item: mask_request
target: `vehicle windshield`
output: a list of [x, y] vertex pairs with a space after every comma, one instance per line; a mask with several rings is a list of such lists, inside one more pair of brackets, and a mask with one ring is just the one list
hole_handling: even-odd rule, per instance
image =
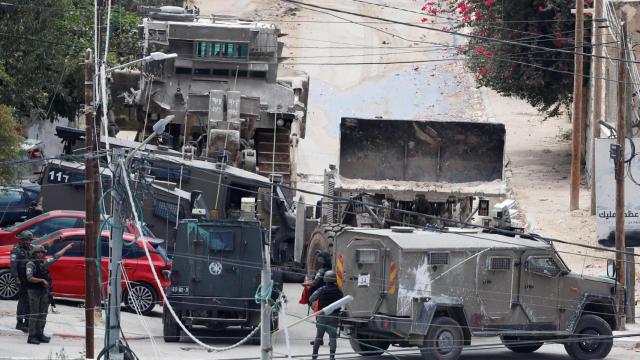
[[27, 223], [31, 223], [32, 222], [37, 221], [47, 216], [47, 214], [42, 214], [22, 222], [18, 222], [8, 227], [4, 228], [7, 231], [11, 232], [17, 229], [23, 225]]

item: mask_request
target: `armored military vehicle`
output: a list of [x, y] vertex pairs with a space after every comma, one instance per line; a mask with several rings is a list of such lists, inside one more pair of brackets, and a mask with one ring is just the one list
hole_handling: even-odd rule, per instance
[[[234, 220], [181, 220], [178, 226], [178, 237], [175, 248], [170, 285], [167, 294], [169, 301], [185, 326], [190, 327], [204, 325], [213, 330], [222, 330], [232, 325], [253, 330], [260, 322], [260, 304], [256, 303], [254, 296], [261, 280], [260, 273], [263, 260], [263, 238], [265, 233], [260, 224], [255, 218], [255, 210], [252, 216], [247, 216], [252, 211], [243, 211], [243, 215]], [[180, 328], [166, 308], [163, 315], [163, 333], [165, 342], [177, 342], [180, 337]], [[275, 274], [272, 296], [275, 301], [282, 288], [282, 283]], [[277, 329], [277, 313], [271, 326]]]
[[624, 288], [613, 280], [572, 273], [550, 243], [528, 236], [511, 236], [460, 229], [449, 231], [415, 230], [411, 228], [396, 227], [388, 229], [347, 229], [337, 236], [335, 254], [338, 282], [345, 294], [355, 298], [346, 308], [347, 315], [340, 326], [350, 334], [352, 349], [361, 354], [380, 354], [391, 345], [405, 347], [418, 346], [425, 358], [456, 360], [464, 346], [470, 344], [472, 336], [499, 335], [506, 347], [518, 353], [531, 353], [550, 340], [564, 342], [568, 354], [576, 360], [605, 358], [612, 348], [612, 331], [621, 325], [616, 297], [624, 294]]

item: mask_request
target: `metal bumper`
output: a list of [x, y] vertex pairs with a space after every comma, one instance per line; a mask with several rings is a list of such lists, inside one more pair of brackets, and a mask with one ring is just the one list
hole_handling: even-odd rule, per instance
[[340, 326], [342, 330], [350, 333], [354, 331], [354, 330], [360, 333], [368, 333], [383, 334], [389, 337], [394, 337], [404, 339], [408, 338], [411, 333], [412, 327], [412, 319], [405, 317], [396, 317], [384, 315], [375, 315], [371, 318], [345, 318], [341, 319]]

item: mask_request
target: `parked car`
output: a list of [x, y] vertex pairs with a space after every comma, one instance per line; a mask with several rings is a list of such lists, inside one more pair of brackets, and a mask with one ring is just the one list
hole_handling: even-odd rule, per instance
[[[17, 244], [17, 235], [23, 231], [29, 230], [34, 234], [34, 238], [38, 238], [62, 229], [73, 228], [85, 228], [86, 213], [84, 211], [62, 210], [55, 210], [43, 214], [0, 230], [0, 246]], [[126, 232], [133, 234], [137, 234], [138, 232], [134, 224], [130, 222], [126, 224]], [[154, 234], [143, 224], [143, 235], [150, 238], [156, 238]]]
[[39, 186], [18, 187], [0, 187], [0, 226], [7, 225], [30, 218], [39, 214], [40, 212], [37, 208], [37, 204], [40, 191]]
[[[85, 299], [85, 229], [64, 229], [45, 236], [34, 241], [33, 243], [45, 246], [47, 250], [47, 256], [51, 256], [69, 244], [74, 244], [59, 260], [50, 267], [52, 279], [52, 293], [54, 297], [77, 299]], [[138, 308], [144, 314], [150, 313], [157, 304], [161, 304], [162, 297], [152, 273], [143, 247], [145, 243], [142, 238], [137, 239], [131, 234], [124, 234], [124, 240], [129, 242], [136, 241], [133, 245], [123, 247], [123, 265], [130, 283], [131, 291], [127, 288], [125, 282], [122, 283], [124, 304], [127, 310], [133, 311], [135, 304], [139, 304]], [[0, 299], [15, 299], [19, 288], [10, 272], [10, 259], [11, 245], [0, 246]], [[162, 240], [152, 239], [146, 243], [150, 252], [156, 272], [160, 277], [162, 287], [166, 288], [170, 283], [171, 262], [162, 253]], [[109, 231], [103, 231], [101, 235], [101, 281], [105, 294], [107, 293], [108, 277]]]

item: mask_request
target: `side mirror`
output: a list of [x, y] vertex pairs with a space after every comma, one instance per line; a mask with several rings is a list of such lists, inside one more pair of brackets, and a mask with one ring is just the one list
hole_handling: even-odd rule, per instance
[[612, 259], [608, 259], [607, 262], [607, 277], [612, 278], [616, 278], [617, 272], [617, 270], [616, 261]]

